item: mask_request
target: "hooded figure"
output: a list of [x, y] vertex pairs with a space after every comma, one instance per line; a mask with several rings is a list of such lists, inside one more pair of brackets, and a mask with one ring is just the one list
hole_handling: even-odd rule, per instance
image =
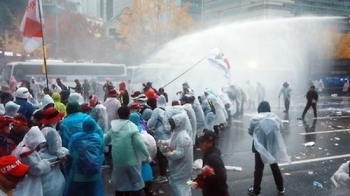
[[46, 94], [43, 99], [41, 107], [41, 109], [45, 111], [47, 108], [51, 107], [55, 107], [55, 104], [53, 99], [50, 95]]
[[291, 95], [292, 89], [290, 88], [288, 83], [284, 81], [283, 86], [279, 94], [279, 99], [282, 93], [283, 94], [283, 98], [285, 107], [285, 111], [283, 112], [288, 113], [291, 99]]
[[208, 131], [209, 130], [213, 131], [214, 123], [215, 113], [215, 109], [212, 103], [208, 101], [204, 95], [203, 94], [200, 98], [201, 102], [201, 107], [203, 111], [205, 119], [205, 127]]
[[144, 182], [141, 175], [141, 162], [147, 159], [150, 162], [152, 158], [149, 157], [149, 153], [144, 143], [138, 128], [136, 125], [129, 120], [130, 110], [126, 107], [120, 107], [118, 110], [118, 114], [120, 118], [112, 121], [111, 124], [111, 128], [104, 136], [105, 145], [112, 144], [112, 157], [113, 161], [112, 182], [112, 188], [116, 190], [116, 194], [122, 194], [126, 192], [132, 192], [139, 193], [144, 186]]
[[108, 125], [107, 130], [109, 130], [111, 126], [110, 125], [111, 121], [116, 119], [119, 118], [117, 114], [117, 111], [120, 106], [121, 108], [121, 104], [120, 102], [117, 98], [117, 92], [115, 89], [111, 89], [113, 90], [110, 90], [108, 96], [106, 100], [103, 104], [103, 105], [106, 109], [108, 118]]
[[19, 108], [20, 110], [20, 105], [17, 104], [12, 101], [10, 101], [6, 103], [5, 106], [5, 115], [11, 117], [15, 117], [13, 116], [17, 115]]
[[[129, 118], [131, 122], [133, 122], [138, 128], [140, 134], [141, 132], [141, 135], [151, 157], [153, 158], [155, 154], [156, 150], [156, 144], [153, 137], [147, 133], [148, 132], [142, 130], [140, 123], [141, 119], [141, 117], [139, 113], [132, 113]], [[143, 161], [141, 170], [142, 178], [145, 184], [144, 190], [146, 194], [146, 196], [150, 195], [154, 195], [154, 193], [151, 188], [152, 188], [153, 172], [150, 163]]]
[[[185, 96], [181, 98], [181, 102], [184, 109], [185, 110], [190, 121], [191, 126], [191, 130], [190, 130], [189, 134], [192, 139], [193, 145], [195, 142], [196, 134], [197, 130], [196, 125], [197, 127], [196, 117], [194, 109], [193, 109], [191, 104], [189, 102], [189, 97]], [[185, 102], [184, 100], [185, 98]]]
[[[69, 143], [73, 135], [75, 134], [83, 131], [82, 126], [83, 123], [86, 119], [91, 118], [90, 116], [81, 112], [81, 107], [78, 102], [73, 101], [68, 103], [66, 108], [67, 112], [67, 116], [61, 121], [60, 126], [59, 133], [62, 139], [62, 146], [68, 148]], [[71, 168], [72, 160], [67, 160], [64, 165], [64, 169], [65, 175], [69, 175], [68, 174]], [[97, 129], [97, 133], [101, 136], [101, 139], [103, 137], [103, 133], [102, 129]]]
[[243, 114], [242, 107], [244, 103], [244, 101], [243, 97], [242, 92], [239, 88], [239, 87], [234, 85], [230, 85], [228, 90], [226, 92], [230, 99], [236, 103], [236, 114], [235, 112], [234, 117], [238, 117], [241, 114]]
[[84, 103], [84, 100], [81, 94], [77, 93], [71, 93], [70, 95], [69, 93], [68, 102], [72, 102], [75, 101], [79, 103], [80, 104]]
[[56, 92], [52, 94], [52, 98], [54, 102], [55, 107], [59, 112], [63, 112], [65, 115], [66, 117], [66, 106], [62, 103], [61, 102], [61, 95], [58, 93]]
[[38, 84], [33, 76], [31, 79], [30, 86], [30, 90], [32, 91], [34, 99], [38, 100], [38, 99], [40, 96], [42, 92], [40, 87], [39, 82]]
[[172, 132], [171, 139], [167, 141], [162, 142], [163, 150], [164, 155], [168, 158], [169, 164], [169, 171], [170, 175], [169, 179], [172, 193], [173, 196], [191, 196], [191, 188], [186, 184], [190, 179], [192, 175], [193, 151], [193, 147], [192, 138], [188, 134], [186, 130], [186, 122], [188, 118], [185, 112], [181, 113], [173, 116], [168, 120], [172, 128]]
[[105, 134], [108, 130], [108, 116], [107, 112], [106, 107], [99, 103], [97, 95], [92, 95], [89, 97], [89, 101], [90, 107], [92, 107], [90, 114], [93, 119], [94, 119], [104, 132]]
[[43, 188], [41, 178], [44, 174], [48, 173], [51, 169], [49, 160], [41, 159], [39, 152], [42, 149], [46, 142], [45, 137], [37, 126], [30, 129], [23, 139], [23, 140], [16, 148], [12, 153], [12, 155], [16, 156], [21, 162], [29, 166], [28, 174], [26, 176], [18, 185], [16, 189], [14, 190], [13, 195], [14, 196], [32, 195], [33, 192], [37, 196], [43, 196]]
[[250, 126], [248, 132], [253, 138], [253, 149], [252, 149], [255, 154], [255, 163], [254, 182], [254, 186], [248, 190], [249, 193], [260, 194], [261, 189], [260, 185], [262, 178], [264, 165], [269, 163], [274, 177], [275, 183], [279, 192], [284, 193], [283, 179], [279, 168], [277, 163], [287, 162], [291, 163], [285, 147], [284, 141], [280, 132], [282, 129], [282, 123], [279, 117], [272, 113], [268, 102], [262, 101], [258, 107], [258, 114], [252, 117], [250, 121]]
[[[83, 123], [82, 127], [83, 131], [73, 135], [69, 145], [69, 153], [72, 159], [73, 164], [67, 179], [67, 184], [64, 195], [68, 196], [71, 195], [79, 196], [92, 195], [99, 195], [103, 196], [104, 192], [101, 173], [99, 169], [98, 173], [89, 176], [85, 175], [79, 167], [79, 159], [84, 157], [80, 157], [82, 152], [87, 153], [87, 157], [93, 160], [85, 160], [88, 162], [94, 160], [98, 162], [99, 167], [101, 167], [104, 160], [104, 142], [100, 135], [98, 134], [99, 128], [95, 121], [91, 118], [87, 118]], [[89, 152], [94, 152], [93, 154], [89, 154]]]
[[216, 96], [209, 88], [205, 89], [204, 93], [208, 101], [210, 101], [213, 105], [215, 109], [215, 113], [214, 124], [215, 125], [225, 124], [226, 122], [227, 114], [225, 110], [224, 106], [221, 100], [217, 97]]
[[17, 87], [17, 82], [14, 76], [11, 76], [9, 83], [9, 86], [12, 93], [16, 91]]
[[235, 109], [237, 109], [235, 105], [230, 99], [226, 93], [228, 91], [224, 88], [223, 88], [221, 93], [218, 96], [223, 103], [228, 116], [228, 120], [229, 119], [235, 114], [237, 110]]
[[[62, 141], [60, 136], [56, 129], [54, 128], [58, 122], [52, 122], [50, 126], [46, 126], [41, 130], [46, 140], [46, 145], [40, 152], [40, 157], [43, 159], [49, 160], [50, 162], [54, 162], [61, 159], [65, 159], [68, 154], [68, 149], [63, 147], [62, 146]], [[62, 196], [64, 189], [66, 181], [59, 167], [59, 163], [54, 163], [56, 164], [51, 164], [51, 169], [49, 173], [44, 174], [41, 178], [43, 189], [43, 196]]]
[[148, 120], [147, 125], [149, 128], [154, 130], [154, 136], [157, 141], [160, 140], [167, 140], [170, 138], [171, 134], [170, 130], [166, 129], [164, 126], [163, 121], [165, 116], [166, 106], [166, 100], [164, 96], [162, 94], [157, 101], [157, 108], [152, 111], [152, 114], [150, 119]]

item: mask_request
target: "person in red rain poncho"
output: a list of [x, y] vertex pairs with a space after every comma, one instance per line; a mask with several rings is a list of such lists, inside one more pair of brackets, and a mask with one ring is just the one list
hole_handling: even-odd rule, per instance
[[122, 106], [128, 106], [129, 102], [129, 97], [128, 92], [126, 87], [126, 83], [125, 82], [121, 82], [119, 85], [119, 90], [120, 92], [119, 99]]

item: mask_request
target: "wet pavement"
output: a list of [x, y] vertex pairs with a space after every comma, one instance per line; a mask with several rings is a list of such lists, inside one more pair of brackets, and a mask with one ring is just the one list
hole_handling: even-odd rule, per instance
[[[284, 123], [284, 127], [282, 134], [287, 148], [287, 152], [291, 158], [292, 164], [280, 164], [286, 190], [285, 196], [300, 195], [306, 196], [325, 195], [347, 195], [342, 193], [335, 187], [330, 179], [340, 165], [350, 159], [350, 130], [349, 126], [350, 120], [350, 99], [346, 98], [339, 97], [335, 98], [324, 98], [319, 101], [318, 107], [319, 111], [317, 120], [313, 119], [313, 115], [311, 107], [304, 122], [296, 119], [301, 116], [305, 103], [304, 99], [297, 99], [293, 101], [289, 114], [282, 113], [283, 108], [278, 109], [277, 104], [272, 104], [272, 111], [280, 117]], [[222, 158], [226, 166], [235, 166], [242, 167], [242, 171], [227, 171], [229, 190], [231, 195], [247, 195], [247, 189], [253, 184], [254, 160], [254, 155], [251, 150], [252, 146], [252, 137], [246, 132], [249, 125], [249, 119], [254, 115], [255, 111], [247, 111], [243, 118], [233, 120], [229, 126], [221, 131], [221, 136], [217, 144], [223, 154]], [[263, 181], [261, 185], [261, 195], [278, 195], [270, 168], [265, 166]], [[111, 168], [103, 169], [104, 183], [105, 189], [108, 196], [114, 195], [109, 183], [110, 179]], [[168, 183], [154, 184], [153, 188], [157, 195], [170, 195], [170, 191]], [[314, 187], [313, 182], [316, 181], [321, 183], [323, 188]], [[202, 155], [200, 151], [195, 151], [195, 158], [201, 158]], [[197, 196], [201, 195], [200, 190], [193, 190], [193, 196]], [[312, 147], [306, 146], [304, 144], [310, 142], [316, 142]], [[156, 165], [154, 168], [156, 173], [157, 168]], [[195, 177], [196, 170], [193, 174]], [[109, 157], [106, 161], [110, 161]]]

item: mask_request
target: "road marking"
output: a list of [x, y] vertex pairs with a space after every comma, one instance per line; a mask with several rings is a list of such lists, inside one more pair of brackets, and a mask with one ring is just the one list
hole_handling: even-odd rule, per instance
[[335, 130], [323, 131], [312, 132], [304, 133], [300, 133], [300, 135], [310, 135], [314, 134], [327, 133], [342, 132], [350, 131], [350, 129], [337, 129], [339, 130]]
[[278, 164], [280, 166], [284, 166], [300, 164], [313, 162], [329, 160], [334, 159], [345, 158], [350, 157], [350, 154], [346, 154], [342, 155], [330, 156], [320, 158], [310, 159], [297, 161], [291, 162], [291, 164], [286, 163]]

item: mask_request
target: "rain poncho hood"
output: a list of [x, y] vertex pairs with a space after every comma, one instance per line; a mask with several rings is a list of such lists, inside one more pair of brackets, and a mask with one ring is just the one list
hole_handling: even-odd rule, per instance
[[53, 99], [50, 95], [46, 94], [43, 99], [41, 109], [45, 108], [48, 104], [54, 104], [54, 100]]
[[[280, 132], [282, 129], [282, 123], [280, 119], [274, 114], [270, 112], [261, 112], [252, 117], [250, 121], [250, 126], [248, 130], [250, 135], [253, 136], [253, 143], [255, 150], [259, 152], [262, 160], [264, 164], [283, 163], [287, 162], [290, 163], [290, 160], [285, 147], [284, 141]], [[263, 102], [259, 106], [264, 104]]]
[[13, 117], [17, 114], [19, 109], [20, 109], [20, 105], [17, 104], [12, 101], [10, 101], [6, 103], [5, 106], [5, 115], [8, 116]]
[[76, 101], [80, 104], [84, 103], [84, 99], [80, 93], [71, 93], [68, 98], [68, 102]]
[[[187, 118], [185, 118], [185, 122], [186, 126], [185, 129], [189, 136], [191, 133], [192, 127], [189, 119], [185, 110], [183, 106], [177, 105], [179, 106], [172, 106], [166, 109], [166, 111], [164, 117], [166, 119], [168, 119], [175, 115], [182, 113], [184, 113]], [[164, 122], [165, 126], [170, 127], [168, 120], [167, 120], [162, 121]]]
[[154, 135], [156, 140], [167, 140], [169, 139], [171, 134], [170, 129], [170, 128], [166, 122], [163, 121], [167, 121], [167, 118], [165, 116], [166, 111], [167, 109], [165, 106], [166, 101], [164, 96], [161, 95], [158, 100], [157, 107], [157, 108], [152, 111], [152, 114], [150, 119], [148, 120], [147, 125], [149, 128], [154, 129]]
[[65, 113], [65, 117], [67, 115], [66, 110], [66, 106], [62, 103], [61, 102], [61, 97], [60, 93], [56, 92], [52, 94], [52, 98], [54, 102], [55, 106], [55, 107], [58, 111], [63, 112]]
[[157, 103], [157, 107], [160, 107], [165, 108], [166, 106], [166, 100], [165, 96], [161, 95], [158, 97]]
[[14, 151], [13, 153], [18, 159], [22, 153], [27, 152], [31, 150], [35, 150], [36, 147], [40, 144], [46, 142], [46, 140], [44, 136], [40, 130], [38, 126], [35, 126], [31, 128], [24, 137], [22, 141], [18, 146], [24, 148], [20, 151], [16, 151], [17, 147]]

